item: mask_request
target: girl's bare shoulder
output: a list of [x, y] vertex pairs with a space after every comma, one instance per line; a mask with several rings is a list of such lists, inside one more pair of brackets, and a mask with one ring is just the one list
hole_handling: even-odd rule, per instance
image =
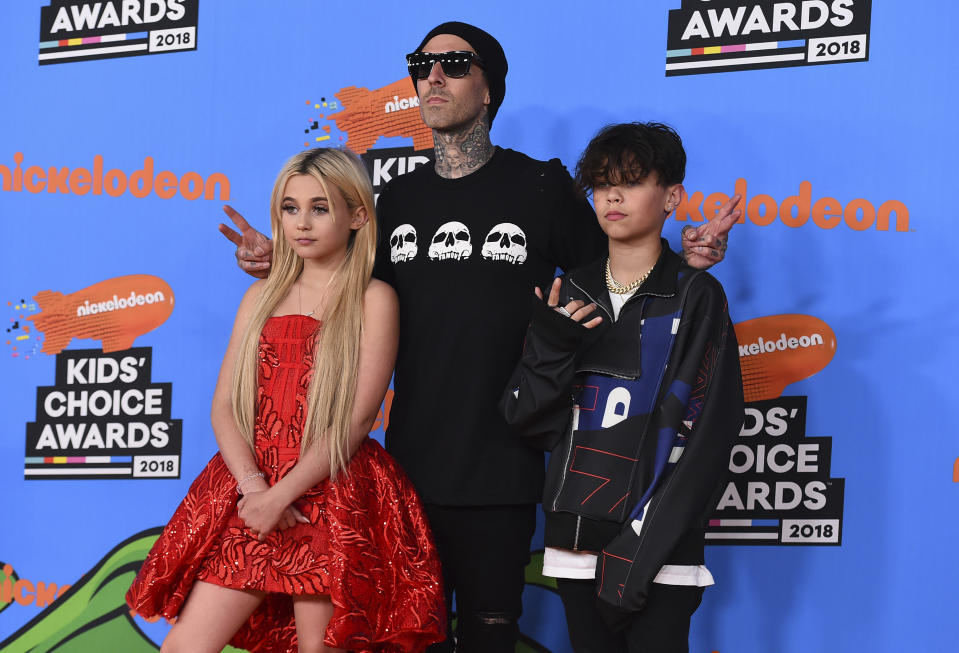
[[389, 284], [377, 279], [372, 279], [369, 284], [365, 292], [364, 299], [364, 313], [371, 314], [398, 313], [398, 299], [395, 291]]

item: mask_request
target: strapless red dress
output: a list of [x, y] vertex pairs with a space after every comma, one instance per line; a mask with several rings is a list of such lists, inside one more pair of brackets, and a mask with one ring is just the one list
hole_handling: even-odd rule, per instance
[[[238, 518], [236, 482], [217, 453], [205, 467], [159, 537], [126, 595], [127, 603], [141, 616], [175, 618], [196, 579], [230, 588], [266, 591], [267, 597], [229, 644], [255, 652], [293, 652], [297, 651], [292, 595], [328, 594], [335, 608], [325, 636], [326, 645], [349, 650], [385, 652], [418, 651], [445, 637], [445, 614], [440, 565], [422, 506], [407, 476], [377, 442], [367, 438], [335, 481], [323, 480], [295, 504], [311, 522], [273, 533], [260, 543]], [[313, 346], [320, 324], [307, 316], [294, 315], [269, 318], [260, 337], [254, 454], [270, 486], [283, 477], [297, 462], [313, 360]]]

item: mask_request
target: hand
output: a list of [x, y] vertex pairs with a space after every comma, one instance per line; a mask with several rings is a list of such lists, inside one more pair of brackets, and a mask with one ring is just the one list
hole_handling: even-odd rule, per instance
[[289, 505], [284, 511], [277, 525], [280, 530], [285, 530], [299, 523], [309, 524], [310, 523], [309, 519], [305, 517], [299, 509], [293, 505]]
[[[597, 307], [595, 303], [587, 305], [581, 300], [575, 300], [570, 302], [564, 307], [558, 307], [560, 294], [561, 282], [561, 278], [556, 278], [552, 284], [547, 302], [547, 306], [564, 315], [576, 322], [580, 322], [593, 312]], [[587, 329], [591, 329], [601, 323], [603, 318], [600, 316], [594, 318], [583, 324]], [[543, 300], [543, 294], [540, 288], [536, 287], [533, 291], [539, 299]]]
[[252, 276], [259, 278], [266, 278], [270, 270], [272, 257], [272, 241], [261, 233], [251, 227], [244, 217], [228, 205], [224, 205], [223, 209], [240, 231], [239, 233], [223, 223], [219, 223], [219, 231], [228, 239], [238, 247], [235, 254], [240, 268]]
[[276, 529], [284, 530], [298, 523], [309, 523], [305, 516], [297, 509], [291, 505], [285, 506], [275, 500], [276, 494], [267, 490], [246, 493], [240, 500], [238, 504], [238, 515], [258, 540], [263, 541]]
[[682, 245], [687, 263], [691, 266], [698, 269], [706, 269], [723, 260], [728, 244], [728, 234], [741, 215], [741, 211], [735, 208], [742, 198], [737, 193], [727, 201], [719, 210], [714, 218], [696, 228], [689, 225], [684, 226], [682, 230]]

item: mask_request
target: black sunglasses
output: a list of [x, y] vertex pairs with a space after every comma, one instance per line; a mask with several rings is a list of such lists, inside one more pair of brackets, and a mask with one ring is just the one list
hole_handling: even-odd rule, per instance
[[474, 62], [481, 67], [485, 67], [483, 60], [473, 52], [467, 51], [449, 51], [440, 53], [416, 52], [406, 55], [407, 64], [410, 76], [414, 81], [428, 78], [436, 62], [440, 64], [444, 75], [451, 78], [461, 78], [469, 73], [471, 66]]

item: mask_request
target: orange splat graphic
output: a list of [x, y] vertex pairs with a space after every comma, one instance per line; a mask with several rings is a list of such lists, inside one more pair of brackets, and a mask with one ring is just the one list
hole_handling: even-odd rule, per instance
[[[348, 134], [346, 146], [358, 154], [364, 153], [373, 146], [379, 137], [412, 137], [414, 150], [430, 149], [433, 143], [431, 130], [422, 122], [418, 106], [409, 101], [417, 97], [411, 78], [405, 77], [400, 80], [379, 89], [371, 90], [353, 86], [345, 88], [334, 95], [345, 109], [329, 115], [329, 119], [334, 120], [339, 130]], [[412, 105], [407, 108], [399, 108], [399, 102]]]
[[798, 314], [784, 314], [757, 318], [735, 324], [735, 330], [740, 352], [744, 397], [747, 402], [776, 398], [781, 395], [786, 386], [809, 377], [825, 368], [834, 356], [836, 349], [836, 338], [832, 329], [824, 322], [816, 317]]
[[28, 317], [45, 336], [42, 353], [58, 354], [75, 338], [87, 338], [101, 341], [104, 352], [118, 351], [132, 347], [135, 339], [164, 323], [173, 311], [174, 297], [171, 287], [163, 280], [152, 275], [128, 275], [103, 281], [68, 295], [50, 290], [40, 291], [34, 298], [42, 312]]

